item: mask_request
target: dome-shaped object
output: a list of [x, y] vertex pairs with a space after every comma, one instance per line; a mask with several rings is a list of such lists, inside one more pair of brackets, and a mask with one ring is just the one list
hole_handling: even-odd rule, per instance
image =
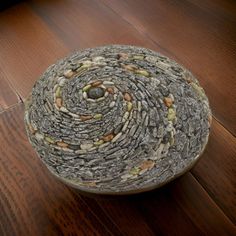
[[151, 50], [132, 46], [113, 45], [83, 50], [73, 54], [51, 66], [47, 70], [36, 83], [31, 94], [26, 102], [25, 117], [26, 130], [30, 141], [44, 163], [52, 173], [69, 185], [86, 192], [109, 194], [125, 194], [146, 191], [160, 186], [166, 183], [187, 171], [197, 160], [205, 148], [208, 139], [211, 116], [207, 97], [197, 81], [191, 73], [173, 61]]

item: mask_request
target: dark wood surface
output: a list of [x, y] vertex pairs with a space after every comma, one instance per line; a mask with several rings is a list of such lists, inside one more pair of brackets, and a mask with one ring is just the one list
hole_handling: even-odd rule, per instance
[[[236, 78], [236, 2], [228, 0], [187, 0], [183, 1], [173, 0], [99, 0], [35, 0], [20, 3], [0, 13], [0, 235], [116, 235], [215, 235], [236, 235]], [[151, 192], [134, 196], [111, 198], [91, 198], [77, 194], [53, 178], [39, 160], [27, 139], [23, 122], [23, 102], [40, 74], [51, 64], [74, 50], [106, 44], [132, 44], [150, 48], [165, 54], [191, 70], [199, 79], [209, 98], [214, 117], [209, 143], [203, 156], [191, 171], [166, 186]]]

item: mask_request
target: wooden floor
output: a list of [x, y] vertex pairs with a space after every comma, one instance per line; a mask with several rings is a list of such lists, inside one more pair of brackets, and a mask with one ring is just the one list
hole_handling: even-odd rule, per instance
[[[236, 2], [220, 0], [158, 0], [36, 0], [23, 2], [0, 13], [0, 235], [46, 236], [50, 235], [126, 235], [130, 236], [163, 235], [236, 235], [236, 109]], [[198, 78], [208, 95], [214, 116], [209, 143], [203, 157], [191, 171], [168, 185], [150, 193], [114, 199], [94, 199], [78, 195], [50, 176], [37, 157], [26, 137], [23, 122], [23, 102], [38, 77], [47, 67], [58, 59], [75, 50], [107, 44], [131, 44], [151, 48], [172, 58], [192, 71]]]

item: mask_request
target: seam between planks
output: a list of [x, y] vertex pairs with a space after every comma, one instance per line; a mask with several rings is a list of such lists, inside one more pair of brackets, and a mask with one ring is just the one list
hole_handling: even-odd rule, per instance
[[221, 207], [217, 204], [213, 198], [212, 198], [204, 187], [197, 179], [191, 171], [191, 169], [189, 173], [190, 173], [190, 174], [193, 178], [200, 186], [200, 187], [204, 193], [205, 193], [215, 206], [216, 209], [223, 215], [226, 220], [232, 224], [233, 229], [235, 229], [236, 231], [236, 227], [235, 225], [232, 221], [225, 213]]

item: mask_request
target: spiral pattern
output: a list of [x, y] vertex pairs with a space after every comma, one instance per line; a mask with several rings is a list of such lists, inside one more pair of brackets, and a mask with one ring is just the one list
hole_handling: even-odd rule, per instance
[[66, 182], [86, 191], [104, 193], [140, 191], [160, 185], [172, 179], [186, 170], [195, 162], [203, 150], [207, 142], [209, 132], [211, 115], [207, 98], [203, 90], [191, 73], [173, 61], [157, 53], [147, 49], [131, 46], [113, 45], [89, 49], [75, 53], [51, 66], [47, 70], [36, 83], [26, 103], [25, 117], [26, 129], [31, 143], [49, 170]]

